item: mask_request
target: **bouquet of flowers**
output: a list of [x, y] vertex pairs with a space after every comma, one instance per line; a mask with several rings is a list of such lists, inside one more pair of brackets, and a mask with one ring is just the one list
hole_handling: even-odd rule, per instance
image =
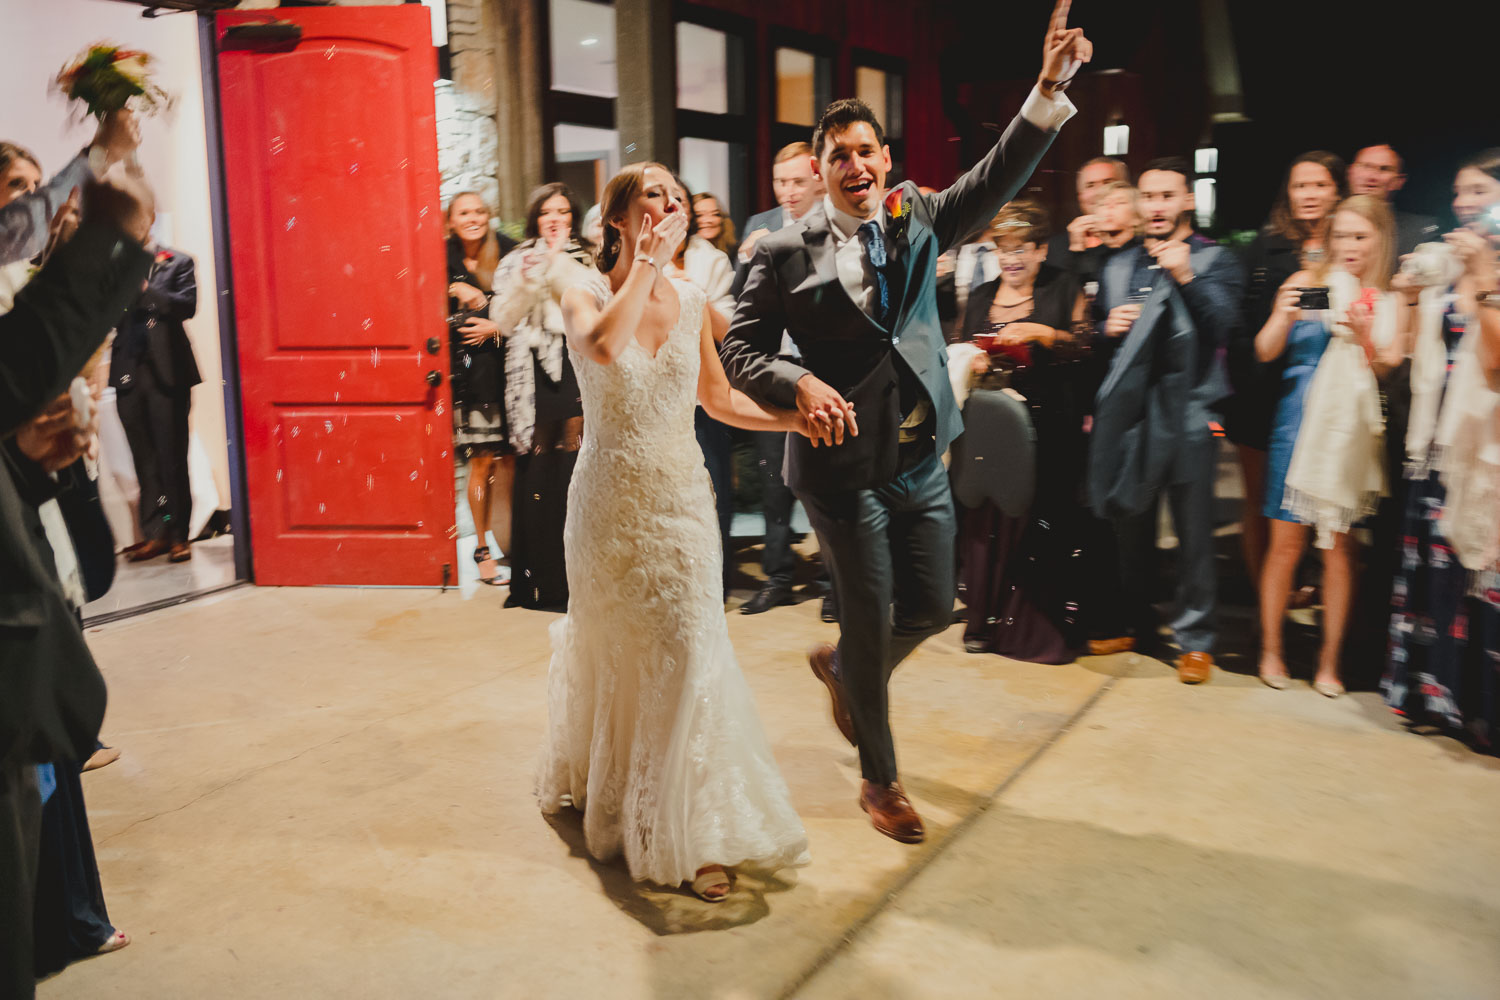
[[141, 51], [127, 49], [111, 43], [98, 42], [88, 48], [63, 69], [56, 78], [56, 89], [70, 100], [83, 102], [89, 115], [101, 119], [107, 114], [121, 110], [134, 100], [137, 110], [153, 111], [170, 105], [170, 99], [166, 92], [151, 80], [153, 56]]

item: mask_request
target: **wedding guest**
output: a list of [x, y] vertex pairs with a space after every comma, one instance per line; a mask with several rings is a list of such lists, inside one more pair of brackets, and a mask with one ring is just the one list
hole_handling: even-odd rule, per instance
[[[1182, 375], [1180, 422], [1168, 428], [1166, 461], [1161, 480], [1144, 483], [1137, 509], [1115, 519], [1123, 597], [1139, 643], [1151, 644], [1156, 632], [1150, 600], [1156, 545], [1158, 495], [1166, 495], [1178, 543], [1177, 587], [1171, 628], [1182, 655], [1178, 662], [1179, 680], [1193, 685], [1210, 679], [1217, 636], [1213, 505], [1216, 469], [1216, 407], [1229, 392], [1218, 355], [1237, 323], [1243, 277], [1233, 253], [1194, 232], [1193, 169], [1180, 156], [1153, 160], [1140, 175], [1139, 196], [1142, 242], [1109, 258], [1101, 272], [1097, 308], [1106, 314], [1105, 334], [1120, 339], [1106, 382], [1120, 384], [1113, 366], [1131, 364], [1164, 367], [1164, 355], [1154, 350], [1135, 352], [1130, 342], [1138, 339], [1135, 325], [1154, 322], [1143, 316], [1148, 306], [1180, 331], [1191, 331], [1190, 367]], [[1106, 194], [1100, 219], [1110, 216], [1112, 195]], [[1141, 329], [1141, 338], [1155, 332]]]
[[[692, 283], [708, 296], [707, 308], [716, 341], [722, 342], [736, 302], [731, 291], [734, 281], [734, 270], [729, 257], [699, 235], [697, 218], [692, 209], [694, 199], [690, 188], [680, 176], [673, 175], [675, 202], [667, 206], [668, 210], [688, 213], [689, 233], [673, 259], [672, 273]], [[700, 405], [695, 408], [695, 432], [713, 486], [721, 539], [724, 600], [728, 599], [733, 572], [731, 533], [734, 511], [733, 460], [733, 434], [730, 427], [714, 419]]]
[[725, 214], [717, 197], [710, 193], [704, 192], [693, 196], [693, 208], [698, 236], [709, 242], [713, 247], [726, 255], [733, 262], [738, 256], [738, 242], [733, 221]]
[[[98, 150], [93, 159], [101, 170], [123, 161], [138, 148], [140, 141], [139, 124], [132, 111], [122, 110], [104, 115], [90, 144], [51, 179], [0, 207], [0, 265], [29, 258], [43, 250], [48, 236], [51, 222], [73, 191], [95, 178], [94, 168], [90, 166], [92, 150]], [[8, 160], [0, 156], [0, 177], [6, 178], [5, 183], [26, 184], [31, 171], [12, 154]], [[28, 160], [35, 167], [35, 157], [21, 157]]]
[[580, 235], [583, 211], [568, 186], [555, 181], [542, 186], [531, 194], [524, 233], [526, 239], [502, 260], [495, 274], [490, 313], [505, 343], [505, 399], [508, 428], [516, 466], [511, 535], [511, 584], [507, 606], [559, 611], [566, 609], [568, 592], [563, 549], [563, 534], [567, 493], [582, 436], [582, 405], [577, 379], [567, 352], [561, 311], [547, 287], [549, 270], [555, 257], [566, 257], [592, 267], [594, 247]]
[[191, 391], [202, 380], [184, 324], [196, 314], [197, 298], [195, 264], [190, 254], [153, 243], [154, 259], [145, 289], [129, 315], [121, 322], [111, 348], [109, 383], [116, 391], [116, 406], [129, 443], [140, 492], [138, 517], [143, 543], [125, 557], [132, 562], [145, 562], [165, 553], [173, 563], [190, 560], [189, 533], [192, 499], [188, 462]]
[[[1322, 260], [1286, 278], [1277, 292], [1271, 315], [1254, 338], [1257, 360], [1266, 364], [1282, 358], [1280, 391], [1270, 430], [1263, 514], [1270, 520], [1269, 544], [1260, 583], [1261, 646], [1259, 676], [1270, 688], [1285, 688], [1289, 679], [1282, 646], [1283, 624], [1294, 576], [1312, 527], [1323, 555], [1323, 638], [1313, 687], [1328, 698], [1341, 695], [1340, 658], [1352, 593], [1356, 546], [1349, 529], [1371, 512], [1386, 489], [1379, 394], [1374, 368], [1395, 366], [1403, 356], [1406, 313], [1399, 296], [1387, 293], [1387, 268], [1394, 231], [1388, 207], [1381, 199], [1359, 195], [1337, 204]], [[1326, 291], [1326, 301], [1309, 299]]]
[[1076, 190], [1080, 214], [1069, 223], [1065, 231], [1055, 234], [1048, 243], [1047, 260], [1054, 267], [1069, 270], [1085, 283], [1094, 281], [1103, 262], [1109, 253], [1095, 213], [1100, 195], [1114, 184], [1130, 184], [1129, 170], [1125, 162], [1113, 156], [1098, 156], [1087, 161], [1077, 173]]
[[990, 502], [960, 511], [959, 548], [967, 617], [963, 644], [970, 653], [986, 652], [1039, 663], [1069, 663], [1083, 650], [1088, 630], [1086, 596], [1090, 569], [1085, 557], [1088, 512], [1079, 501], [1088, 440], [1083, 430], [1091, 390], [1071, 330], [1084, 319], [1085, 302], [1076, 275], [1045, 263], [1048, 228], [1047, 212], [1034, 202], [1017, 198], [1000, 211], [983, 237], [994, 246], [999, 275], [978, 284], [967, 298], [963, 339], [981, 339], [988, 353], [976, 359], [981, 371], [1007, 372], [1006, 384], [1023, 396], [1031, 417], [1037, 457], [1035, 495], [1028, 513], [1011, 517]]
[[582, 239], [588, 245], [599, 246], [601, 241], [603, 229], [600, 204], [595, 204], [586, 211], [581, 231]]
[[[142, 179], [116, 168], [107, 172], [103, 183], [86, 183], [82, 192], [83, 220], [74, 237], [55, 251], [0, 321], [0, 419], [0, 439], [11, 439], [0, 460], [0, 578], [11, 596], [0, 618], [0, 645], [0, 779], [0, 996], [25, 998], [34, 995], [33, 888], [39, 848], [40, 812], [36, 762], [85, 759], [95, 748], [105, 700], [104, 683], [63, 592], [54, 561], [37, 542], [45, 534], [36, 507], [58, 489], [49, 472], [72, 465], [87, 449], [92, 428], [78, 429], [65, 390], [139, 292], [152, 260], [144, 246], [154, 214], [154, 198]], [[33, 438], [24, 450], [18, 437], [24, 430]]]
[[1348, 187], [1350, 195], [1369, 195], [1377, 197], [1392, 205], [1396, 236], [1390, 268], [1394, 272], [1401, 256], [1411, 253], [1419, 243], [1427, 242], [1439, 238], [1437, 220], [1429, 216], [1396, 209], [1393, 204], [1394, 197], [1404, 186], [1407, 179], [1403, 159], [1389, 144], [1379, 144], [1365, 147], [1357, 151], [1348, 169]]
[[450, 201], [446, 217], [449, 234], [447, 248], [451, 362], [456, 448], [467, 457], [467, 498], [477, 537], [473, 558], [482, 584], [499, 585], [508, 582], [488, 544], [487, 532], [493, 531], [499, 550], [508, 557], [511, 546], [511, 506], [515, 469], [505, 418], [505, 350], [496, 325], [489, 317], [489, 295], [500, 260], [517, 244], [492, 228], [490, 210], [478, 192], [461, 192]]
[[1226, 435], [1236, 447], [1243, 478], [1244, 492], [1241, 520], [1241, 540], [1246, 568], [1252, 580], [1260, 581], [1267, 540], [1267, 522], [1261, 511], [1266, 499], [1266, 460], [1272, 421], [1280, 394], [1285, 359], [1278, 353], [1269, 363], [1257, 359], [1255, 338], [1275, 309], [1283, 283], [1295, 272], [1320, 264], [1325, 255], [1328, 229], [1332, 211], [1345, 194], [1345, 166], [1332, 152], [1315, 151], [1299, 155], [1289, 167], [1265, 225], [1241, 259], [1248, 279], [1239, 324], [1226, 349], [1227, 370], [1233, 393], [1223, 408]]
[[[1456, 473], [1480, 474], [1478, 456], [1455, 451], [1450, 422], [1467, 408], [1490, 430], [1492, 446], [1499, 446], [1495, 390], [1500, 389], [1500, 275], [1497, 271], [1495, 211], [1500, 210], [1500, 147], [1465, 160], [1455, 176], [1453, 210], [1463, 228], [1444, 238], [1460, 259], [1463, 272], [1455, 284], [1421, 291], [1411, 371], [1412, 408], [1406, 443], [1404, 546], [1392, 598], [1389, 657], [1380, 687], [1388, 705], [1415, 725], [1434, 725], [1470, 739], [1486, 753], [1500, 753], [1500, 687], [1494, 682], [1500, 658], [1500, 581], [1495, 499], [1480, 492], [1480, 506], [1459, 507], [1454, 490]], [[1472, 558], [1475, 521], [1484, 529], [1477, 547], [1487, 553], [1483, 560]]]
[[[762, 510], [765, 527], [760, 565], [766, 581], [740, 608], [742, 614], [758, 614], [792, 602], [798, 557], [792, 547], [793, 533], [791, 524], [795, 498], [782, 477], [787, 436], [781, 432], [752, 432], [762, 484]], [[778, 206], [746, 221], [746, 240], [740, 245], [734, 292], [736, 298], [748, 273], [748, 263], [755, 241], [805, 217], [826, 194], [822, 179], [812, 172], [812, 146], [806, 142], [793, 142], [779, 150], [772, 161], [773, 189]], [[837, 621], [837, 602], [825, 569], [820, 562], [812, 590], [823, 594], [820, 617], [826, 622]], [[778, 358], [795, 363], [800, 361], [800, 353], [790, 336], [784, 333]]]
[[[35, 975], [42, 978], [79, 959], [120, 949], [130, 940], [110, 923], [101, 887], [77, 761], [61, 760], [38, 766], [38, 782], [43, 786], [40, 846], [36, 867], [33, 910]], [[114, 539], [99, 503], [98, 491], [80, 459], [53, 472], [57, 494], [35, 506], [66, 602], [80, 623], [83, 605], [106, 595], [115, 575]], [[36, 432], [48, 420], [44, 416], [0, 445], [7, 453], [1, 461], [12, 462], [17, 469], [48, 458], [45, 436]], [[14, 145], [0, 142], [0, 156], [14, 152], [33, 167], [22, 183], [0, 183], [0, 207], [34, 190], [42, 175], [36, 157]], [[29, 264], [19, 275], [11, 265], [0, 270], [5, 287], [0, 290], [0, 313], [10, 312], [17, 294], [31, 277]], [[55, 247], [71, 239], [79, 224], [78, 212], [69, 202], [54, 219], [47, 243]], [[118, 750], [97, 749], [88, 762], [119, 756]], [[62, 406], [64, 414], [72, 411], [70, 398]]]

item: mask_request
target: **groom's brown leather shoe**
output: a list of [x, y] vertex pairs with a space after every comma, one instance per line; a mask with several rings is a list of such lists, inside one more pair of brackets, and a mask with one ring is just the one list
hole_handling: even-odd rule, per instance
[[851, 717], [844, 699], [844, 694], [840, 678], [834, 672], [834, 659], [836, 648], [830, 644], [822, 644], [810, 650], [808, 654], [808, 660], [814, 674], [827, 688], [831, 697], [833, 717], [835, 723], [841, 733], [851, 745], [858, 745]]
[[925, 835], [923, 824], [898, 781], [889, 785], [880, 785], [865, 779], [862, 784], [860, 806], [870, 817], [873, 826], [879, 833], [903, 843], [913, 844], [923, 842]]
[[1209, 680], [1214, 664], [1213, 658], [1210, 654], [1202, 652], [1186, 652], [1177, 662], [1180, 681], [1185, 684], [1199, 684]]

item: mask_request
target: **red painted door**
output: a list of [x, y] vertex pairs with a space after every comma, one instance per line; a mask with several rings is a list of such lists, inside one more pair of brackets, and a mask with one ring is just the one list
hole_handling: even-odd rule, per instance
[[[434, 100], [435, 58], [425, 6], [261, 10], [217, 15], [221, 107], [253, 564], [256, 582], [269, 585], [352, 584], [440, 585], [453, 575], [454, 478], [445, 322], [446, 270], [439, 205]], [[279, 39], [233, 26], [264, 23], [271, 17], [290, 24]]]

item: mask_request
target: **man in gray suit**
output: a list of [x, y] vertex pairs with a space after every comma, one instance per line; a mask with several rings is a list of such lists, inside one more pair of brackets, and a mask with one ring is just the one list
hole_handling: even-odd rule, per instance
[[[756, 399], [803, 412], [819, 436], [787, 441], [786, 480], [808, 511], [838, 596], [841, 632], [839, 647], [817, 647], [808, 658], [832, 697], [835, 722], [859, 752], [863, 781], [860, 803], [879, 833], [912, 844], [924, 839], [923, 823], [901, 788], [888, 716], [887, 684], [891, 672], [923, 639], [951, 625], [955, 590], [955, 516], [946, 472], [939, 457], [963, 428], [946, 373], [947, 357], [935, 295], [937, 257], [983, 226], [1024, 184], [1074, 108], [1060, 92], [1092, 51], [1081, 30], [1066, 28], [1068, 0], [1060, 0], [1049, 23], [1039, 84], [995, 147], [948, 190], [925, 196], [909, 181], [886, 192], [891, 160], [880, 123], [860, 100], [836, 101], [823, 115], [812, 139], [817, 171], [829, 190], [822, 205], [799, 222], [759, 241], [722, 354], [731, 383]], [[781, 332], [788, 331], [803, 358], [799, 364], [780, 357]]]
[[1396, 231], [1391, 268], [1393, 272], [1399, 264], [1400, 256], [1412, 252], [1419, 243], [1441, 240], [1437, 220], [1429, 216], [1398, 210], [1392, 203], [1396, 194], [1404, 185], [1407, 179], [1402, 158], [1390, 145], [1380, 144], [1362, 148], [1356, 154], [1348, 169], [1349, 195], [1371, 195], [1391, 204]]

